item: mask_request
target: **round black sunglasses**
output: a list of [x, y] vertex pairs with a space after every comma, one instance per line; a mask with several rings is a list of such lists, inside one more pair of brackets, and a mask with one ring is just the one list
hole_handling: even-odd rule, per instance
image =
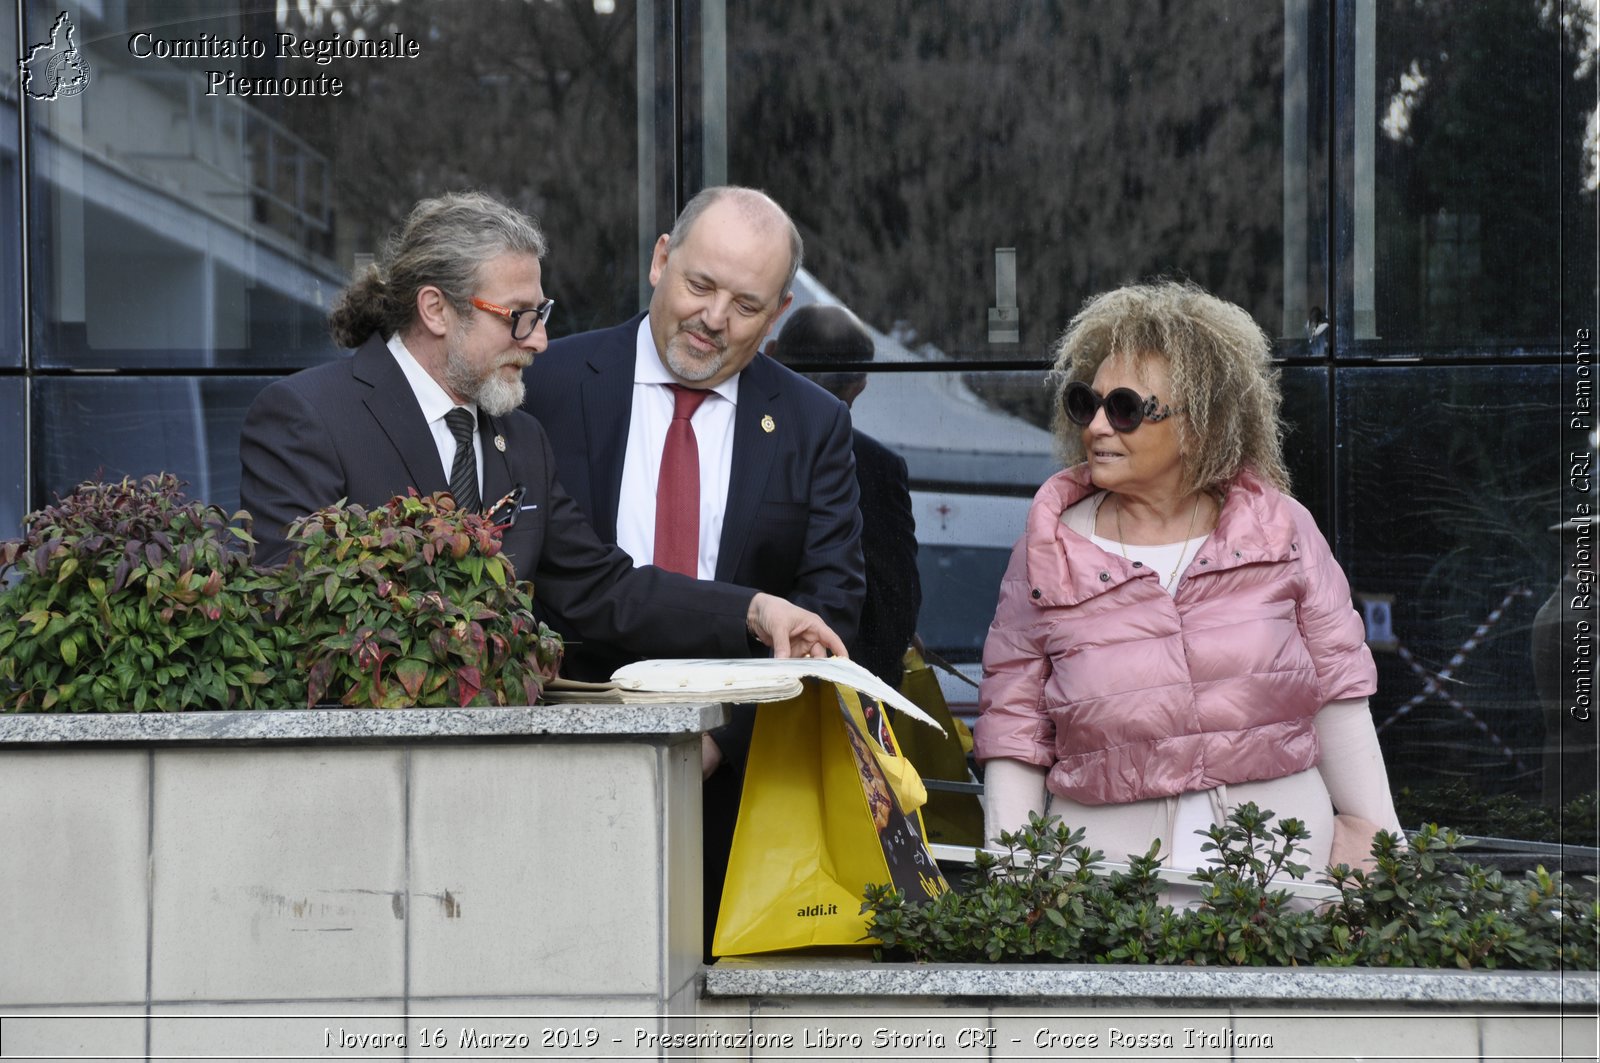
[[1158, 422], [1181, 410], [1168, 405], [1160, 404], [1155, 396], [1142, 397], [1132, 389], [1124, 387], [1115, 388], [1102, 398], [1085, 382], [1072, 382], [1065, 387], [1062, 398], [1063, 411], [1070, 421], [1081, 426], [1090, 425], [1100, 407], [1104, 407], [1108, 423], [1113, 430], [1124, 433], [1133, 431], [1144, 421]]

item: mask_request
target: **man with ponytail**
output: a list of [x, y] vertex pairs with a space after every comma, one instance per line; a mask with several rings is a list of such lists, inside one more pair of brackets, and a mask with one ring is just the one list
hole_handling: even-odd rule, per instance
[[246, 415], [241, 437], [241, 503], [254, 516], [260, 565], [280, 564], [288, 558], [287, 525], [338, 500], [374, 507], [412, 487], [424, 494], [450, 490], [460, 504], [482, 509], [511, 498], [503, 548], [521, 578], [534, 581], [539, 600], [573, 622], [577, 637], [625, 644], [643, 656], [747, 656], [751, 634], [782, 656], [844, 652], [839, 639], [818, 616], [770, 594], [634, 565], [626, 553], [601, 542], [556, 478], [550, 443], [538, 422], [523, 410], [522, 371], [548, 343], [545, 326], [553, 306], [542, 289], [540, 259], [547, 247], [534, 220], [486, 195], [466, 192], [422, 200], [385, 246], [377, 261], [342, 294], [329, 319], [335, 340], [354, 354], [274, 382], [261, 392]]

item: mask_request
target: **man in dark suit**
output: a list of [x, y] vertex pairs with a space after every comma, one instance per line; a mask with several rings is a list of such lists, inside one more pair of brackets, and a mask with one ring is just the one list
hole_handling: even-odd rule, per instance
[[518, 408], [523, 398], [522, 370], [546, 342], [544, 324], [554, 304], [543, 295], [539, 257], [546, 250], [543, 235], [530, 219], [486, 196], [468, 193], [421, 201], [378, 263], [345, 291], [329, 319], [338, 342], [357, 349], [352, 357], [306, 370], [266, 387], [247, 412], [241, 436], [241, 504], [255, 516], [259, 563], [276, 564], [288, 557], [287, 524], [340, 499], [373, 507], [412, 487], [425, 494], [450, 489], [460, 504], [477, 509], [508, 495], [515, 499], [515, 521], [503, 536], [505, 551], [521, 577], [535, 582], [537, 600], [571, 618], [578, 635], [616, 641], [641, 653], [664, 656], [745, 655], [751, 651], [746, 629], [784, 655], [843, 649], [820, 618], [766, 593], [690, 579], [654, 568], [635, 568], [625, 554], [601, 543], [556, 478], [551, 446], [539, 423]]
[[[852, 437], [863, 524], [862, 540], [867, 588], [858, 631], [852, 646], [852, 659], [898, 690], [903, 674], [903, 657], [915, 634], [921, 599], [916, 533], [906, 461], [874, 438], [855, 428]], [[842, 306], [810, 305], [794, 311], [766, 352], [787, 366], [806, 365], [819, 370], [807, 377], [850, 407], [866, 387], [867, 375], [860, 368], [874, 358], [875, 344], [869, 332], [854, 314]]]
[[[842, 403], [758, 351], [787, 304], [802, 255], [801, 239], [787, 215], [770, 198], [752, 189], [717, 186], [695, 196], [655, 247], [649, 273], [654, 289], [648, 312], [618, 326], [555, 341], [527, 372], [528, 408], [551, 431], [560, 476], [604, 540], [616, 543], [639, 563], [667, 564], [689, 575], [729, 580], [783, 595], [818, 613], [850, 644], [857, 625], [865, 585], [848, 411]], [[705, 739], [707, 928], [713, 926], [753, 723], [753, 711], [739, 710], [731, 724]], [[682, 526], [683, 481], [665, 471], [676, 467], [674, 433], [693, 438], [693, 543], [684, 551], [675, 530]], [[577, 646], [573, 664], [604, 674], [629, 656], [612, 645]], [[558, 630], [569, 626], [569, 617], [550, 617]]]

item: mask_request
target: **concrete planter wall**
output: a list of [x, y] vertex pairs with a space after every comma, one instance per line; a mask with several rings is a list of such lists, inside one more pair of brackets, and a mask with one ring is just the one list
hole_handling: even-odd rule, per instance
[[[527, 1055], [545, 1035], [576, 1050], [594, 1029], [594, 1053], [668, 1030], [694, 1012], [701, 957], [699, 732], [723, 720], [720, 707], [566, 708], [0, 717], [0, 969], [0, 1050], [5, 1058], [44, 1054], [165, 1057], [212, 1053], [299, 1058], [421, 1055], [437, 1029], [451, 1050], [482, 1054], [485, 1037], [529, 1038]], [[549, 1017], [508, 1025], [491, 1015]]]
[[779, 1058], [807, 1050], [837, 1058], [1106, 1059], [1595, 1060], [1597, 975], [1335, 969], [1223, 969], [1119, 966], [988, 966], [871, 964], [860, 959], [792, 958], [722, 961], [708, 971], [699, 1028], [703, 1043], [753, 1045], [742, 1058]]
[[652, 705], [483, 710], [338, 711], [120, 716], [0, 716], [0, 1057], [492, 1058], [1111, 1058], [1596, 1059], [1597, 976], [1328, 970], [873, 965], [864, 958], [700, 961], [699, 732], [723, 719], [718, 707]]

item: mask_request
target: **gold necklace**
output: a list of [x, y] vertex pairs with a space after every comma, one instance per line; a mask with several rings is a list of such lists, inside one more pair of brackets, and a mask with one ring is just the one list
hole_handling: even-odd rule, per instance
[[[1184, 545], [1180, 548], [1177, 561], [1172, 571], [1162, 584], [1164, 588], [1170, 587], [1182, 566], [1195, 523], [1202, 494], [1197, 492], [1196, 499], [1185, 535], [1182, 541]], [[1127, 553], [1121, 518], [1123, 508], [1118, 495], [1115, 516], [1119, 549], [1126, 560], [1130, 560]]]

